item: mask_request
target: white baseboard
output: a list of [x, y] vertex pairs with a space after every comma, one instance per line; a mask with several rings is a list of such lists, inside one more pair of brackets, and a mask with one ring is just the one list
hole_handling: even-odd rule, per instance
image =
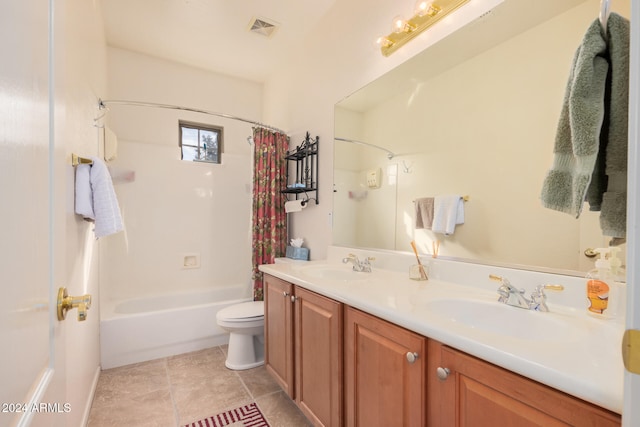
[[95, 372], [91, 388], [89, 397], [87, 400], [82, 420], [81, 426], [85, 427], [87, 426], [93, 401], [95, 394], [99, 378], [101, 370], [101, 367], [98, 365]]

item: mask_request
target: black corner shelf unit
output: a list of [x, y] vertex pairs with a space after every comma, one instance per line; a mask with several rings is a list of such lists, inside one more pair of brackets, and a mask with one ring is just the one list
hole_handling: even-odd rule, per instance
[[[280, 192], [286, 195], [294, 193], [296, 201], [303, 192], [306, 196], [306, 199], [313, 200], [318, 204], [318, 159], [319, 137], [311, 138], [308, 131], [304, 140], [294, 149], [287, 151], [286, 159], [288, 163], [287, 168], [286, 177], [287, 187]], [[315, 197], [309, 197], [308, 192], [315, 192]]]

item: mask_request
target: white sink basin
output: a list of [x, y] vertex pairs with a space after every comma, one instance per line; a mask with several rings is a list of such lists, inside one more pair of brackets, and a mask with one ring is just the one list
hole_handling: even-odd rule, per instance
[[510, 306], [494, 301], [468, 299], [440, 299], [427, 302], [424, 307], [428, 312], [449, 321], [471, 329], [487, 332], [512, 339], [516, 339], [535, 342], [548, 341], [572, 341], [583, 339], [581, 331], [570, 318], [547, 312], [539, 312]]
[[305, 274], [314, 278], [338, 281], [364, 281], [371, 277], [371, 273], [357, 272], [353, 270], [351, 265], [347, 265], [343, 266], [339, 265], [316, 265], [302, 268], [301, 271]]

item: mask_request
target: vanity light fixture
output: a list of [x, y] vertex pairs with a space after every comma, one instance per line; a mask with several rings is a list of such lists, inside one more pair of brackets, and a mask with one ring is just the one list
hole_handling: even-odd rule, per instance
[[379, 46], [383, 55], [388, 56], [409, 41], [470, 0], [418, 0], [416, 4], [413, 17], [407, 20], [403, 19], [399, 16], [393, 19], [393, 29], [391, 33], [386, 36], [379, 37], [376, 42]]

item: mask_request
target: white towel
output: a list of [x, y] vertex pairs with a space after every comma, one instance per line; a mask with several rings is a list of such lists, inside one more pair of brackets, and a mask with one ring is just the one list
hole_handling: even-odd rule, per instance
[[464, 203], [463, 198], [459, 195], [446, 195], [442, 196], [435, 196], [434, 201], [434, 213], [432, 227], [432, 232], [450, 235], [454, 233], [456, 225], [463, 224], [464, 222]]
[[95, 217], [95, 227], [94, 231], [96, 238], [98, 238], [119, 232], [123, 230], [123, 225], [120, 211], [118, 203], [110, 174], [106, 165], [102, 160], [96, 157], [92, 157], [93, 165], [92, 163], [90, 178], [93, 197], [93, 205]]
[[80, 164], [76, 167], [75, 176], [75, 212], [83, 217], [86, 221], [93, 221], [95, 218], [93, 207], [93, 203], [90, 179], [91, 167], [89, 164]]

